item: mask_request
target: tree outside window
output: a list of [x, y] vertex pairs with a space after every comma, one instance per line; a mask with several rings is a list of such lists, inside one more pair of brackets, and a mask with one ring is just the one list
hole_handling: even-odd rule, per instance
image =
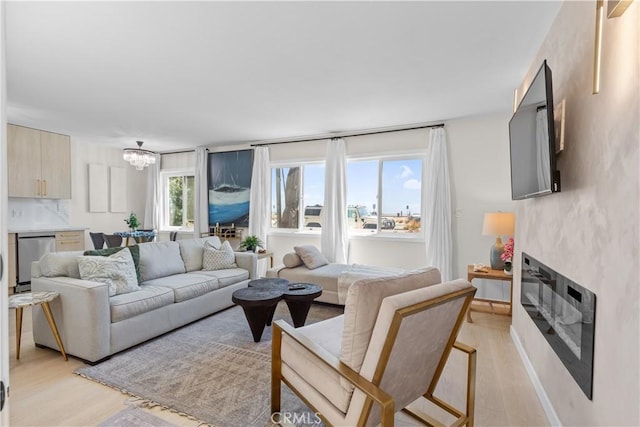
[[168, 177], [168, 191], [167, 210], [166, 214], [167, 218], [166, 224], [170, 227], [176, 227], [188, 229], [193, 229], [194, 221], [194, 190], [195, 180], [193, 175], [177, 175]]

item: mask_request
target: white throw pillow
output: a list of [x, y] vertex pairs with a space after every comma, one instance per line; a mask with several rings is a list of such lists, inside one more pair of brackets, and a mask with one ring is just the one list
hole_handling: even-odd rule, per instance
[[307, 268], [313, 269], [329, 264], [329, 262], [315, 246], [309, 245], [305, 245], [303, 246], [295, 246], [294, 249], [295, 253], [300, 257]]
[[94, 281], [107, 284], [109, 288], [109, 296], [127, 293], [140, 290], [138, 284], [134, 262], [129, 249], [125, 248], [108, 257], [102, 256], [84, 256], [78, 258], [78, 265], [81, 279]]
[[80, 278], [80, 274], [78, 268], [78, 258], [82, 256], [83, 252], [79, 251], [71, 251], [69, 252], [53, 252], [45, 253], [41, 258], [39, 263], [42, 276], [47, 277], [58, 277], [63, 276], [76, 278]]
[[205, 244], [203, 254], [203, 270], [218, 270], [238, 267], [236, 266], [235, 259], [235, 254], [229, 242], [225, 240], [221, 245], [220, 249], [216, 249], [212, 242], [207, 241]]
[[290, 253], [288, 253], [284, 255], [283, 260], [283, 264], [288, 268], [293, 268], [298, 266], [302, 264], [303, 262], [301, 258], [294, 252]]

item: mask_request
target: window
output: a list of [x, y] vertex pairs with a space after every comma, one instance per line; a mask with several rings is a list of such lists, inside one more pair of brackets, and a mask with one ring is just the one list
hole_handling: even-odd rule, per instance
[[401, 234], [418, 233], [421, 229], [421, 221], [422, 193], [421, 188], [423, 158], [417, 157], [380, 159], [352, 160], [347, 163], [347, 196], [349, 228], [353, 231], [363, 230], [359, 233]]
[[192, 230], [194, 226], [194, 202], [195, 180], [193, 172], [175, 172], [171, 173], [162, 173], [163, 190], [163, 196], [162, 227], [164, 229], [183, 229]]
[[[312, 230], [322, 228], [322, 206], [324, 202], [324, 164], [305, 164], [286, 167], [272, 167], [272, 228], [298, 230], [302, 228]], [[304, 213], [300, 217], [300, 212]]]

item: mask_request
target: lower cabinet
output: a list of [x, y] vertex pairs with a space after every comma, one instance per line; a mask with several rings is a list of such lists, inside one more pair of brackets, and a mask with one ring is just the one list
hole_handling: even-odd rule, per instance
[[85, 249], [85, 240], [84, 231], [66, 231], [62, 232], [56, 232], [55, 237], [56, 252], [73, 251], [81, 251]]

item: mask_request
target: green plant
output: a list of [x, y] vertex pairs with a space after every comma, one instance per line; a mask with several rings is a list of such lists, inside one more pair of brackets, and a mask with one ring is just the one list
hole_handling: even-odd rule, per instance
[[248, 251], [255, 251], [256, 248], [263, 245], [263, 243], [257, 236], [253, 235], [249, 236], [248, 236], [239, 244], [240, 248], [244, 248]]
[[140, 225], [140, 223], [135, 213], [131, 212], [129, 218], [124, 220], [127, 224], [130, 229], [135, 231]]

